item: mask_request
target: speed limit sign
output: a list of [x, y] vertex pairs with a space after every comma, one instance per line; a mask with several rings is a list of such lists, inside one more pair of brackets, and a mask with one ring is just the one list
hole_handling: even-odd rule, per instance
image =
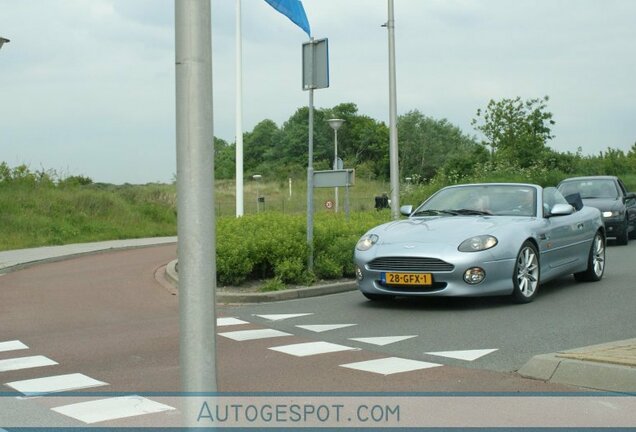
[[334, 202], [332, 200], [329, 200], [325, 201], [325, 207], [328, 209], [332, 209], [334, 206]]

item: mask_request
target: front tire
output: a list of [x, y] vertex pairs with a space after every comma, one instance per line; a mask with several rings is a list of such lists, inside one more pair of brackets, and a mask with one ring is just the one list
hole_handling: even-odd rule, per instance
[[579, 282], [588, 281], [598, 281], [602, 279], [605, 267], [605, 239], [601, 232], [597, 232], [591, 246], [588, 258], [588, 267], [584, 272], [576, 273], [574, 275], [575, 280]]
[[523, 243], [517, 256], [512, 279], [513, 287], [513, 292], [512, 296], [514, 301], [518, 303], [528, 303], [532, 301], [536, 295], [539, 287], [540, 269], [539, 255], [536, 247], [530, 240]]

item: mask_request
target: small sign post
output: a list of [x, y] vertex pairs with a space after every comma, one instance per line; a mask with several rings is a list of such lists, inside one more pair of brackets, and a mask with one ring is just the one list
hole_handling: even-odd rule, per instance
[[307, 195], [307, 243], [309, 252], [308, 257], [308, 270], [313, 272], [313, 177], [313, 145], [314, 101], [314, 89], [327, 88], [329, 85], [328, 40], [326, 38], [317, 40], [311, 39], [307, 42], [303, 43], [302, 48], [303, 73], [302, 80], [303, 90], [309, 90], [308, 147]]

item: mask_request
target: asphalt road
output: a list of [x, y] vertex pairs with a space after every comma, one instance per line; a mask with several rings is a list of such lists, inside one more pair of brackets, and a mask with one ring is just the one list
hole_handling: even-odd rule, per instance
[[[568, 277], [546, 285], [533, 304], [515, 305], [503, 298], [399, 300], [387, 303], [369, 302], [357, 292], [258, 305], [217, 306], [217, 317], [233, 317], [244, 322], [218, 326], [217, 349], [218, 386], [220, 391], [513, 391], [546, 392], [579, 390], [569, 387], [522, 378], [514, 373], [533, 355], [636, 337], [634, 310], [636, 295], [630, 269], [636, 261], [636, 241], [625, 247], [609, 246], [606, 275], [602, 282], [578, 284]], [[172, 245], [104, 253], [34, 266], [0, 276], [0, 362], [28, 356], [43, 356], [55, 364], [0, 371], [0, 392], [12, 391], [11, 383], [55, 375], [80, 374], [103, 383], [87, 390], [102, 392], [179, 392], [178, 298], [154, 278], [157, 270], [175, 257], [176, 247]], [[288, 334], [251, 340], [236, 340], [234, 332], [279, 330]], [[18, 342], [28, 348], [2, 350]], [[311, 353], [312, 349], [340, 350], [328, 353]], [[365, 338], [409, 337], [401, 340], [370, 339]], [[300, 345], [310, 352], [293, 353]], [[336, 325], [331, 330], [314, 325]]]
[[[380, 303], [369, 301], [356, 292], [270, 304], [252, 305], [223, 309], [224, 313], [247, 318], [254, 315], [281, 313], [310, 313], [314, 315], [271, 323], [258, 317], [251, 319], [281, 330], [308, 336], [312, 334], [294, 326], [312, 324], [357, 324], [352, 326], [319, 334], [322, 339], [336, 343], [352, 343], [349, 338], [413, 335], [418, 336], [399, 343], [371, 348], [377, 352], [429, 361], [441, 361], [440, 357], [426, 354], [432, 352], [497, 349], [498, 350], [473, 361], [444, 358], [444, 364], [506, 372], [516, 371], [535, 355], [636, 337], [636, 284], [632, 270], [636, 262], [636, 242], [632, 241], [628, 246], [608, 245], [606, 273], [602, 281], [595, 283], [578, 283], [570, 276], [553, 281], [541, 287], [541, 292], [533, 303], [517, 305], [502, 297], [480, 298], [454, 298], [402, 299]], [[355, 345], [369, 349], [368, 343]]]

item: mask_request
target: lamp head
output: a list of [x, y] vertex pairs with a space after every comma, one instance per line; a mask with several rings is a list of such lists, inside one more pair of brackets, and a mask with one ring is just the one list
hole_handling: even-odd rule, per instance
[[346, 120], [340, 119], [328, 119], [327, 121], [332, 129], [337, 130], [340, 128], [345, 121]]

